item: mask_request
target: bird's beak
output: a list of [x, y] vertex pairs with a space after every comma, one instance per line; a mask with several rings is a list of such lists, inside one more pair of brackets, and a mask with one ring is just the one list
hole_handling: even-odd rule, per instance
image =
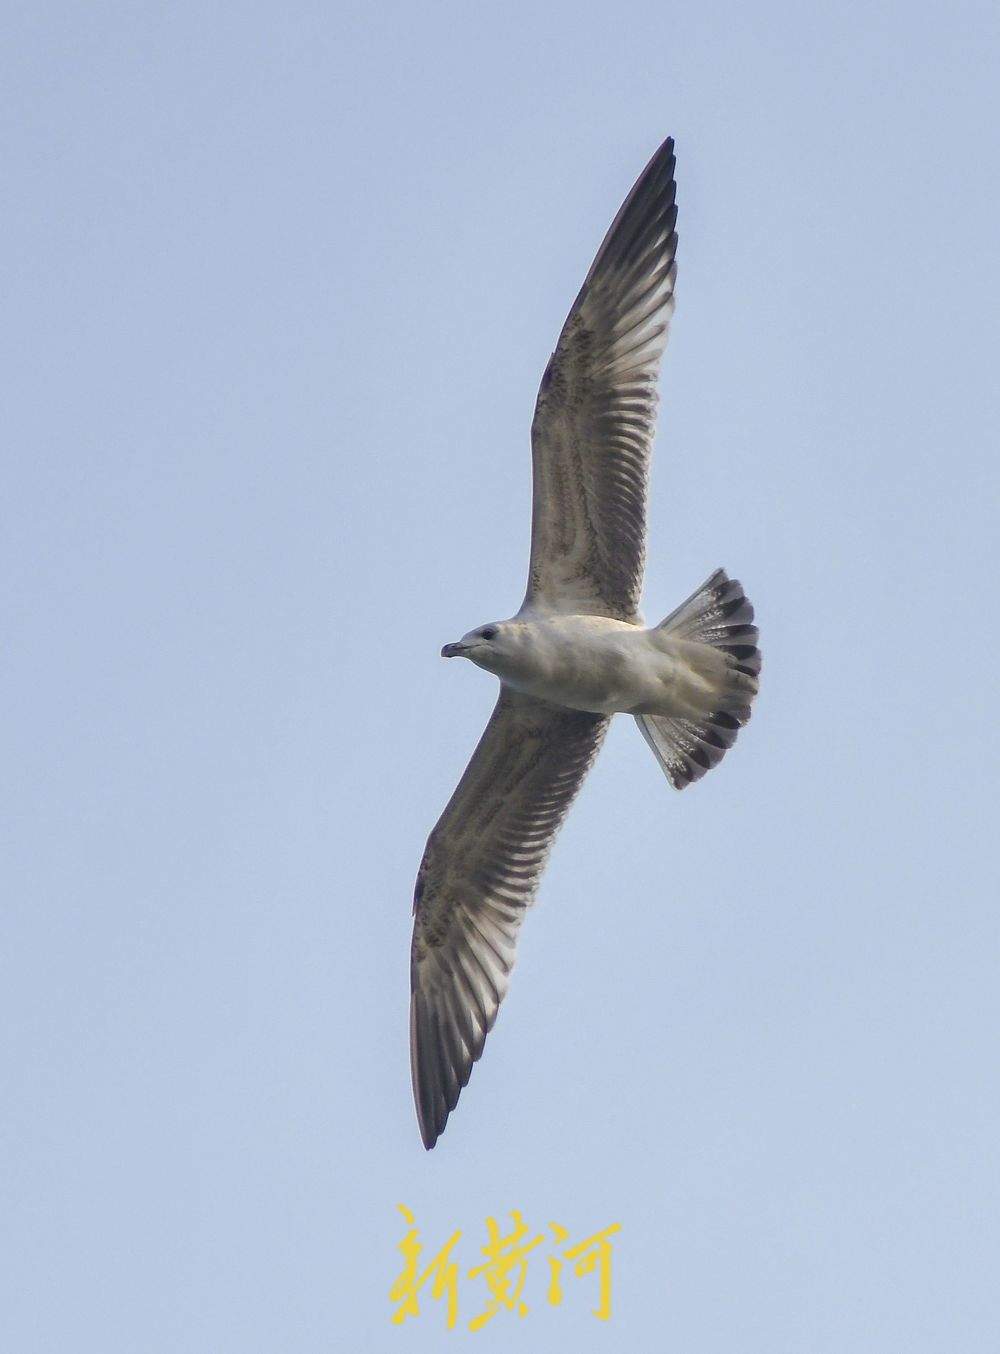
[[441, 651], [441, 656], [447, 658], [459, 656], [464, 652], [464, 646], [460, 643], [451, 643], [444, 646]]

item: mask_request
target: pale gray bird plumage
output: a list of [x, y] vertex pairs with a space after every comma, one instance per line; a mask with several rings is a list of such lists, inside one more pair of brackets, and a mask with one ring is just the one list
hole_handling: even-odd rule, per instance
[[680, 790], [718, 763], [749, 716], [761, 665], [752, 607], [738, 584], [719, 569], [660, 625], [646, 630], [638, 613], [645, 556], [647, 483], [657, 398], [656, 384], [674, 302], [677, 245], [673, 141], [668, 138], [653, 156], [615, 217], [579, 292], [542, 379], [532, 425], [533, 511], [528, 586], [517, 616], [481, 626], [442, 650], [445, 656], [464, 656], [502, 679], [497, 705], [470, 763], [428, 841], [416, 883], [411, 961], [410, 1047], [414, 1096], [423, 1143], [433, 1148], [470, 1075], [507, 990], [522, 918], [533, 900], [552, 842], [617, 712], [633, 714], [671, 783]]

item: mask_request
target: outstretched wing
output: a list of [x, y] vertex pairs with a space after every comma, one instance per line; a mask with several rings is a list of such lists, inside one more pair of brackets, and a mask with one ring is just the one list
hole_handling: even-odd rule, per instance
[[414, 899], [415, 919], [411, 954], [410, 1044], [414, 1097], [424, 1146], [433, 1147], [471, 1074], [507, 989], [521, 920], [533, 897], [555, 835], [600, 746], [609, 722], [607, 717], [553, 706], [503, 687], [492, 717], [454, 794], [429, 839], [418, 874]]
[[677, 246], [673, 141], [669, 138], [656, 152], [625, 201], [602, 244], [567, 319], [540, 386], [532, 428], [533, 470], [533, 513], [530, 570], [524, 607], [631, 619], [637, 613], [644, 567], [647, 483], [657, 397], [656, 382], [673, 306]]

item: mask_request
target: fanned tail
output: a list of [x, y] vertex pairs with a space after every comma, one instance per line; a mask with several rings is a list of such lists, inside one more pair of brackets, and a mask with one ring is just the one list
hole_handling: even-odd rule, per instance
[[757, 693], [761, 661], [753, 607], [737, 580], [732, 580], [720, 568], [656, 628], [668, 631], [674, 638], [708, 646], [725, 655], [725, 663], [710, 707], [704, 715], [694, 718], [639, 714], [636, 722], [675, 789], [682, 789], [699, 778], [718, 763], [735, 741], [740, 728], [750, 719], [752, 701]]

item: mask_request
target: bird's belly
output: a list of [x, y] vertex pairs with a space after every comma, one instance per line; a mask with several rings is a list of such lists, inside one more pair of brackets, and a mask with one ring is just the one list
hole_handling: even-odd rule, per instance
[[629, 713], [653, 704], [659, 706], [670, 683], [670, 664], [660, 655], [651, 655], [636, 635], [616, 635], [605, 638], [589, 636], [584, 644], [576, 636], [571, 643], [549, 645], [543, 660], [534, 665], [532, 671], [505, 676], [509, 684], [536, 697], [565, 707], [603, 714]]

